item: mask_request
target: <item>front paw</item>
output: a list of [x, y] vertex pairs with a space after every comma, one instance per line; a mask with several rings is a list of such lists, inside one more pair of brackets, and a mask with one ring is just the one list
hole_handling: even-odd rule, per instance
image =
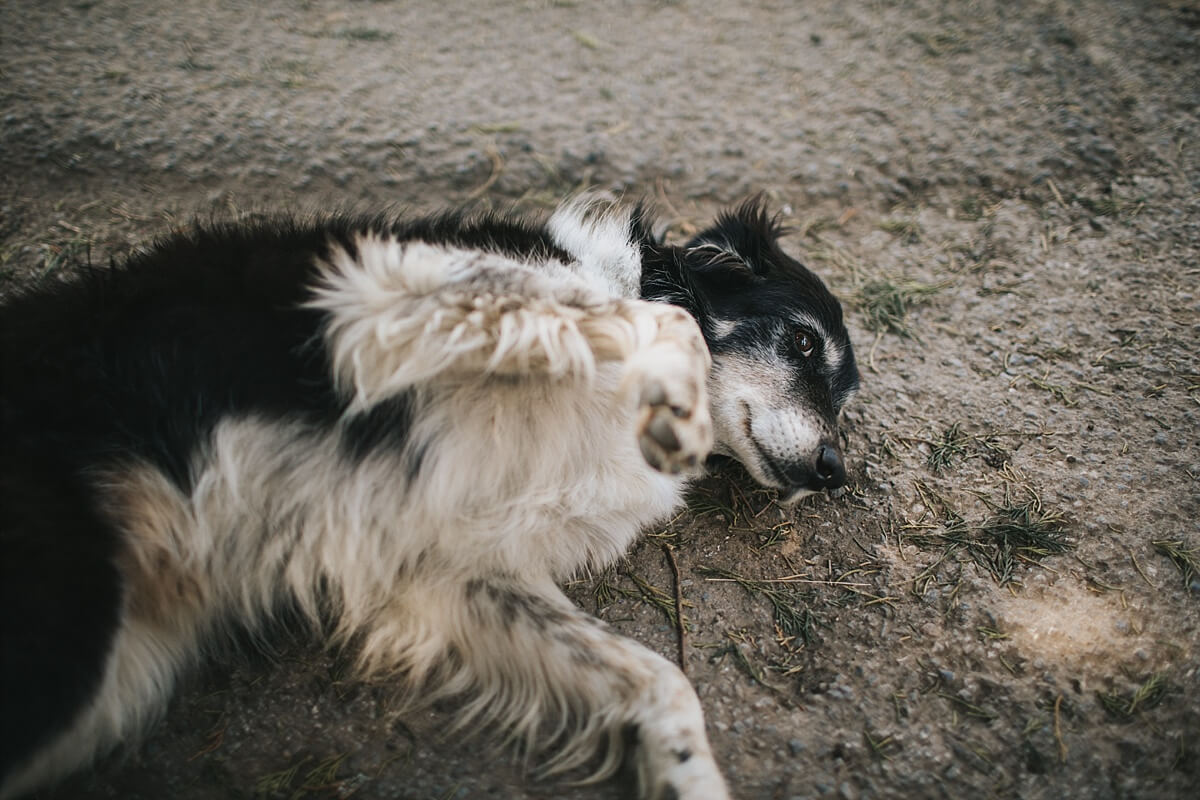
[[693, 374], [674, 377], [657, 373], [644, 378], [640, 391], [637, 430], [639, 446], [647, 462], [657, 470], [669, 474], [696, 472], [713, 446], [713, 432], [705, 384], [705, 375], [697, 370], [692, 370]]
[[720, 772], [707, 746], [695, 749], [687, 745], [664, 747], [665, 742], [647, 742], [638, 748], [635, 761], [639, 788], [639, 797], [649, 800], [729, 800], [730, 796]]

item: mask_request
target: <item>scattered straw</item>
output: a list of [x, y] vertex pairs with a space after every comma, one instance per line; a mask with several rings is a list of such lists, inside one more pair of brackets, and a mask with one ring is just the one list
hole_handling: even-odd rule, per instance
[[933, 285], [912, 281], [896, 282], [884, 278], [866, 282], [851, 300], [866, 316], [866, 327], [873, 332], [888, 332], [907, 338], [915, 338], [906, 320], [909, 310], [943, 289], [943, 284]]
[[[632, 571], [626, 571], [626, 575], [637, 587], [637, 592], [618, 586], [613, 587], [614, 591], [629, 599], [639, 601], [658, 609], [664, 613], [672, 625], [681, 626], [686, 624], [682, 617], [677, 611], [676, 598], [669, 594]], [[687, 602], [680, 600], [678, 608], [682, 608]]]
[[934, 472], [939, 472], [950, 465], [967, 452], [967, 445], [971, 438], [963, 434], [960, 423], [954, 422], [942, 435], [941, 439], [931, 444], [930, 453], [927, 460], [930, 467]]
[[312, 756], [306, 755], [298, 762], [292, 766], [282, 770], [264, 775], [255, 782], [254, 792], [255, 796], [261, 796], [281, 793], [291, 787], [299, 772], [300, 768], [311, 760]]
[[212, 729], [204, 746], [190, 756], [187, 760], [190, 762], [215, 751], [220, 748], [223, 743], [224, 737], [226, 730], [226, 725], [223, 720], [218, 726]]
[[809, 644], [813, 638], [816, 619], [808, 604], [792, 586], [751, 579], [721, 568], [702, 566], [697, 569], [698, 573], [710, 578], [731, 580], [750, 593], [765, 598], [772, 606], [774, 622], [782, 634], [793, 639], [798, 638], [805, 644]]
[[1098, 700], [1103, 708], [1112, 716], [1121, 719], [1130, 719], [1140, 711], [1157, 706], [1164, 698], [1169, 689], [1163, 673], [1156, 673], [1131, 692], [1123, 693], [1097, 693]]
[[[1066, 521], [1061, 513], [1045, 508], [1036, 492], [1026, 486], [1027, 498], [1022, 501], [1013, 498], [1010, 486], [1006, 486], [1005, 497], [999, 504], [981, 497], [992, 509], [992, 515], [978, 523], [970, 522], [943, 498], [923, 483], [914, 484], [927, 509], [940, 509], [940, 521], [911, 523], [903, 527], [908, 531], [902, 537], [907, 541], [925, 549], [939, 549], [943, 552], [938, 564], [954, 553], [962, 553], [1002, 585], [1015, 582], [1018, 563], [1037, 565], [1044, 557], [1068, 552], [1073, 546], [1066, 534]], [[923, 571], [914, 582], [914, 591], [920, 593], [931, 578], [935, 564]], [[1010, 479], [1016, 476], [1009, 472]]]
[[1187, 547], [1183, 540], [1155, 540], [1150, 542], [1157, 552], [1166, 556], [1177, 566], [1181, 573], [1184, 586], [1189, 588], [1200, 573], [1200, 549]]
[[964, 712], [968, 716], [988, 721], [992, 721], [1000, 717], [997, 713], [991, 710], [972, 703], [956, 695], [945, 692], [937, 692], [936, 695], [951, 702], [952, 706]]

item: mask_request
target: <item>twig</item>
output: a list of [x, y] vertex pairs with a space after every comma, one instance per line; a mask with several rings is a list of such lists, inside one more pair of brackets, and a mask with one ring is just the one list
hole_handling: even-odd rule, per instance
[[218, 728], [214, 728], [209, 734], [208, 740], [202, 748], [190, 756], [187, 760], [189, 762], [214, 751], [222, 745], [226, 727], [223, 726]]
[[1141, 567], [1134, 554], [1132, 548], [1127, 547], [1130, 558], [1136, 570], [1146, 583], [1152, 588], [1157, 590], [1158, 588], [1148, 577]]
[[883, 332], [879, 330], [876, 335], [868, 354], [868, 363], [870, 368], [873, 373], [878, 373], [878, 370], [875, 365], [874, 357], [877, 346], [882, 338]]
[[678, 654], [680, 669], [687, 676], [687, 668], [686, 655], [688, 647], [686, 626], [683, 614], [683, 606], [681, 580], [679, 567], [671, 545], [664, 542], [661, 546], [668, 560], [674, 578], [676, 621], [678, 637]]
[[[793, 575], [770, 579], [756, 579], [756, 583], [768, 584], [777, 583], [794, 583], [850, 587], [867, 587], [872, 585], [868, 583], [859, 583], [836, 580], [828, 580], [808, 579]], [[740, 583], [744, 579], [736, 578], [706, 577], [705, 580], [709, 582], [731, 582]]]
[[1068, 750], [1062, 735], [1060, 714], [1060, 710], [1063, 697], [1060, 693], [1055, 699], [1054, 710], [1054, 732], [1057, 743], [1058, 743], [1060, 763], [1066, 763]]
[[1052, 179], [1047, 178], [1047, 184], [1052, 191], [1057, 201], [1063, 208], [1067, 208], [1067, 204], [1064, 199], [1058, 188]]
[[492, 163], [492, 169], [491, 173], [485, 182], [470, 192], [467, 196], [468, 201], [477, 199], [487, 192], [492, 186], [499, 179], [505, 168], [504, 163], [498, 150], [494, 145], [488, 145], [486, 152]]

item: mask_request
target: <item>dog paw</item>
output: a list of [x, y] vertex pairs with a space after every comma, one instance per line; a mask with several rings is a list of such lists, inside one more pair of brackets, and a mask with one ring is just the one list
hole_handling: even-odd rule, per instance
[[684, 746], [660, 753], [647, 751], [656, 748], [642, 748], [636, 758], [639, 788], [639, 796], [648, 800], [729, 800], [729, 794], [719, 769], [707, 749], [703, 752], [694, 752]]
[[656, 469], [667, 474], [677, 474], [697, 471], [713, 446], [713, 432], [705, 385], [706, 375], [694, 369], [693, 374], [674, 377], [657, 372], [645, 376], [640, 387], [637, 431], [639, 446], [647, 462]]

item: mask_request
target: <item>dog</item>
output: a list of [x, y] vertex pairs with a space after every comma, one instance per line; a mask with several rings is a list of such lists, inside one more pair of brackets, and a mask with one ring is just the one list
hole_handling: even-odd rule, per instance
[[655, 236], [647, 210], [583, 197], [567, 201], [546, 219], [457, 211], [416, 218], [297, 217], [203, 226], [179, 232], [106, 268], [83, 265], [71, 278], [44, 280], [5, 299], [0, 310], [3, 367], [0, 444], [1, 796], [11, 797], [53, 781], [142, 732], [161, 714], [177, 677], [209, 645], [236, 631], [260, 631], [282, 607], [294, 608], [339, 646], [351, 648], [362, 676], [394, 680], [422, 699], [454, 698], [460, 724], [487, 723], [542, 757], [548, 775], [590, 764], [604, 778], [629, 756], [642, 798], [727, 798], [696, 695], [678, 667], [573, 606], [559, 583], [619, 560], [645, 526], [670, 516], [710, 452], [738, 459], [755, 479], [790, 501], [845, 484], [836, 418], [860, 381], [840, 305], [819, 278], [780, 249], [781, 228], [758, 199], [729, 210], [682, 247]]

